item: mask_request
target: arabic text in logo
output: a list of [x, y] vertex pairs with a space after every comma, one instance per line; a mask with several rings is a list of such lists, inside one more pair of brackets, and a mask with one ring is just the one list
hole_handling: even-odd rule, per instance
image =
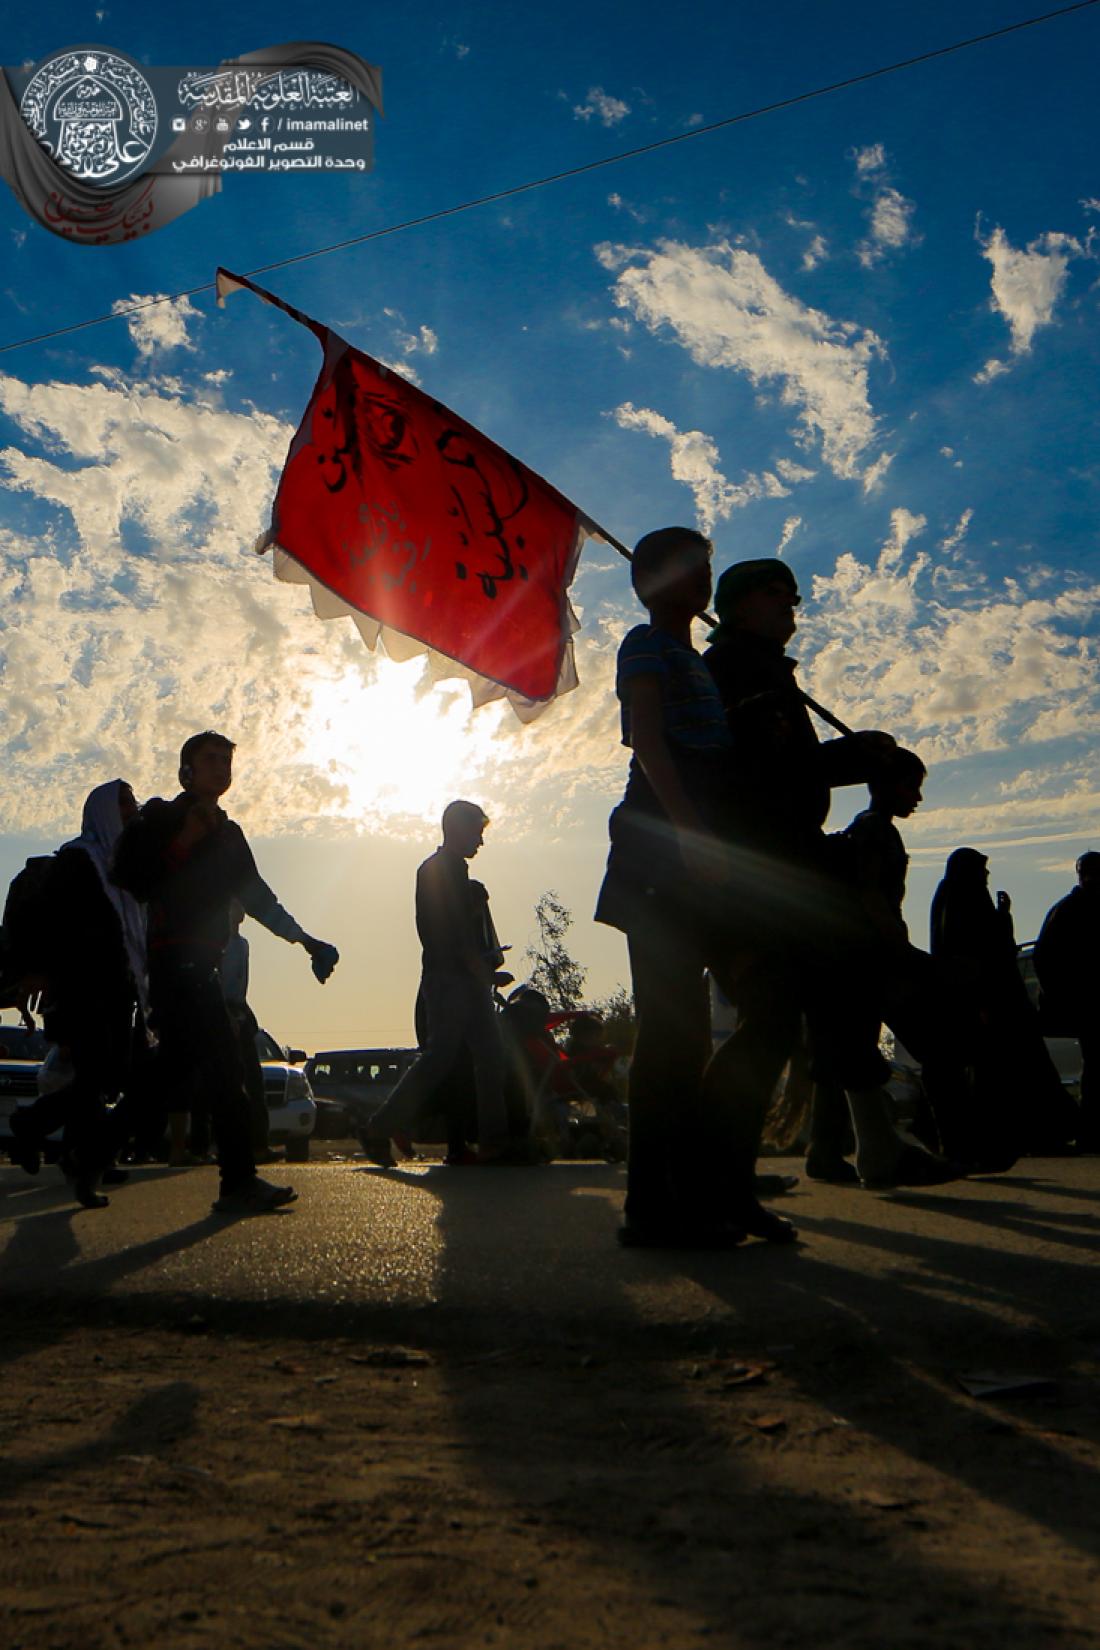
[[156, 101], [150, 85], [136, 65], [115, 52], [96, 50], [63, 52], [42, 64], [31, 78], [21, 100], [20, 111], [31, 130], [57, 162], [83, 182], [102, 185], [121, 183], [142, 169], [155, 141], [158, 121]]

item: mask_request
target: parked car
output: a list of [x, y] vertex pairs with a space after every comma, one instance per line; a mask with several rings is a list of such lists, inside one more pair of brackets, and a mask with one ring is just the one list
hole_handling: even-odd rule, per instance
[[28, 1031], [21, 1023], [0, 1024], [0, 1147], [6, 1149], [11, 1140], [10, 1115], [20, 1103], [31, 1102], [38, 1096], [38, 1073], [49, 1049], [41, 1030]]
[[[285, 1049], [262, 1028], [256, 1035], [269, 1117], [269, 1142], [284, 1146], [288, 1161], [307, 1161], [316, 1121], [316, 1110], [308, 1079], [297, 1063], [305, 1058], [304, 1050]], [[0, 1149], [11, 1139], [9, 1116], [18, 1104], [25, 1104], [67, 1082], [72, 1074], [56, 1046], [48, 1044], [40, 1031], [28, 1032], [21, 1025], [0, 1025]], [[60, 1129], [44, 1145], [47, 1158], [55, 1158], [60, 1148]]]
[[347, 1131], [362, 1140], [369, 1139], [371, 1119], [417, 1056], [418, 1050], [405, 1048], [367, 1048], [316, 1052], [306, 1063], [305, 1072], [319, 1107], [338, 1106], [345, 1115]]
[[256, 1044], [261, 1064], [268, 1115], [269, 1140], [272, 1145], [284, 1145], [287, 1161], [300, 1162], [309, 1160], [310, 1142], [316, 1126], [317, 1110], [309, 1078], [296, 1062], [306, 1058], [303, 1050], [283, 1048], [262, 1028], [256, 1032]]

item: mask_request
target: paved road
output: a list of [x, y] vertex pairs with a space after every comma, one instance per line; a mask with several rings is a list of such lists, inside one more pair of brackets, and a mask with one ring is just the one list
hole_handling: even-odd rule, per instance
[[880, 1195], [805, 1184], [783, 1203], [805, 1240], [794, 1252], [754, 1243], [725, 1256], [622, 1252], [614, 1242], [623, 1173], [603, 1165], [561, 1165], [539, 1170], [448, 1170], [428, 1163], [389, 1173], [346, 1161], [294, 1167], [300, 1202], [280, 1215], [231, 1222], [211, 1215], [215, 1171], [139, 1170], [104, 1211], [75, 1210], [53, 1169], [34, 1182], [12, 1167], [0, 1170], [0, 1296], [110, 1303], [114, 1309], [148, 1313], [158, 1307], [227, 1313], [288, 1308], [338, 1326], [342, 1316], [414, 1315], [424, 1335], [622, 1336], [723, 1331], [784, 1341], [807, 1329], [843, 1336], [847, 1331], [935, 1341], [949, 1358], [958, 1344], [993, 1346], [1035, 1331], [1092, 1339], [1100, 1334], [1098, 1263], [1100, 1159], [1027, 1160], [1009, 1175], [926, 1192]]
[[[344, 1160], [294, 1168], [301, 1201], [282, 1215], [233, 1222], [211, 1217], [215, 1171], [140, 1171], [103, 1212], [74, 1210], [55, 1174], [0, 1170], [0, 1498], [7, 1518], [0, 1562], [0, 1639], [15, 1644], [117, 1650], [120, 1640], [178, 1650], [330, 1650], [409, 1643], [615, 1650], [708, 1643], [737, 1649], [1080, 1650], [1094, 1643], [1098, 1547], [1100, 1294], [1097, 1284], [1099, 1159], [1030, 1161], [1008, 1177], [902, 1196], [803, 1187], [784, 1203], [805, 1236], [797, 1250], [751, 1244], [723, 1257], [620, 1251], [615, 1241], [622, 1172], [599, 1164], [488, 1172], [421, 1165], [390, 1174]], [[967, 1396], [956, 1376], [990, 1368], [1042, 1376], [1040, 1393], [996, 1402]]]

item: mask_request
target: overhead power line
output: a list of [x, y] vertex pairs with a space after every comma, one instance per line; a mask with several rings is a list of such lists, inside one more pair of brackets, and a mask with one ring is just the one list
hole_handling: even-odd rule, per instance
[[[261, 265], [242, 273], [251, 277], [282, 269], [495, 203], [683, 143], [941, 58], [1096, 6], [1100, 0], [1075, 0], [1070, 4], [885, 65], [706, 124], [632, 148], [351, 237]], [[116, 319], [122, 319], [154, 307], [213, 290], [215, 282], [209, 281], [171, 294], [156, 297], [71, 324], [0, 345], [0, 354], [71, 334]]]

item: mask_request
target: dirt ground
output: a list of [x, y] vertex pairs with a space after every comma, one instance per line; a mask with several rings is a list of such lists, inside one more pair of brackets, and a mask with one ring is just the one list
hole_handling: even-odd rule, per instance
[[862, 1650], [1026, 1650], [1099, 1644], [1097, 1345], [1036, 1337], [1027, 1348], [1028, 1369], [1052, 1376], [1051, 1390], [1017, 1398], [971, 1399], [949, 1374], [950, 1348], [911, 1357], [864, 1325], [792, 1346], [756, 1344], [743, 1331], [714, 1345], [704, 1324], [649, 1339], [494, 1344], [492, 1324], [446, 1325], [413, 1314], [389, 1327], [308, 1317], [280, 1305], [167, 1310], [161, 1303], [6, 1303], [0, 1401], [0, 1643], [8, 1650], [98, 1650], [125, 1645], [280, 1650], [425, 1643], [538, 1647], [839, 1646]]

